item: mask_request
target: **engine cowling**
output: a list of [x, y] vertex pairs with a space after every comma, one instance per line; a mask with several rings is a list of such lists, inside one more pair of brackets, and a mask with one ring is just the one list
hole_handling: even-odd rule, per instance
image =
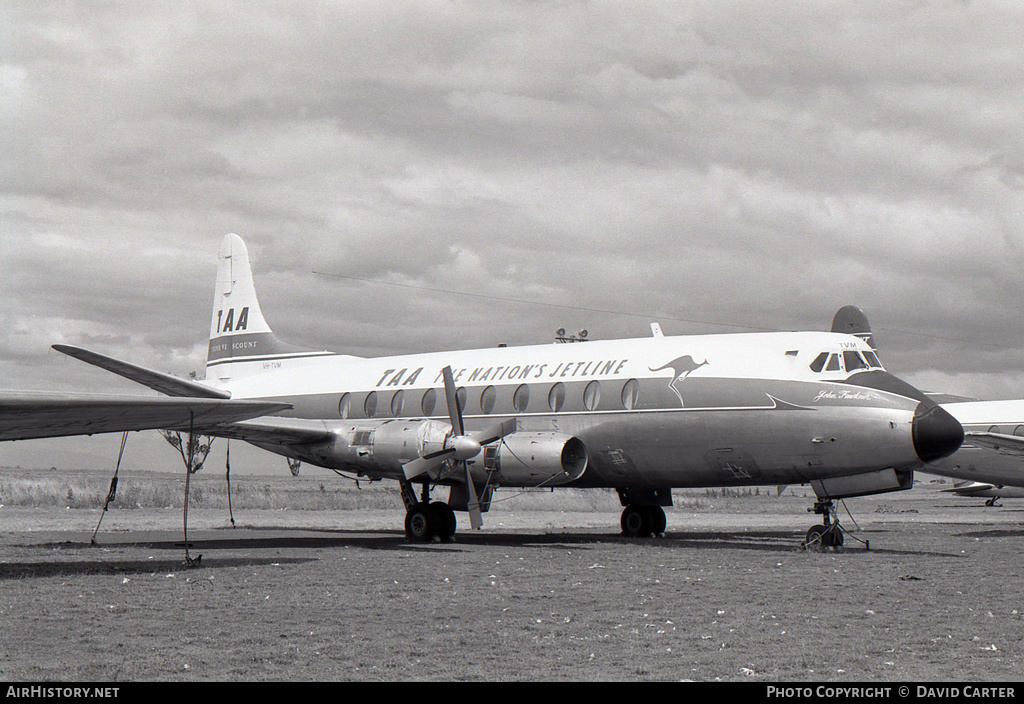
[[485, 465], [488, 471], [494, 471], [493, 481], [496, 485], [526, 487], [563, 485], [578, 479], [586, 470], [588, 459], [586, 447], [578, 438], [555, 432], [535, 431], [518, 431], [506, 436], [485, 459]]

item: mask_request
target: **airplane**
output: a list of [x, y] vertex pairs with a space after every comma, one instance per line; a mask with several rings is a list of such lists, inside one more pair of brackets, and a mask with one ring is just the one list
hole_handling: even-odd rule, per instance
[[1024, 487], [990, 484], [992, 483], [969, 481], [956, 482], [953, 488], [942, 490], [947, 493], [953, 493], [959, 496], [979, 498], [986, 498], [985, 505], [990, 507], [999, 506], [998, 500], [1004, 498], [1024, 498]]
[[[854, 335], [817, 331], [667, 336], [654, 324], [651, 337], [555, 344], [465, 350], [366, 358], [295, 346], [279, 339], [268, 325], [256, 296], [248, 250], [240, 236], [228, 234], [220, 246], [204, 380], [185, 380], [71, 345], [52, 345], [56, 350], [161, 392], [169, 398], [108, 397], [99, 401], [0, 399], [0, 440], [166, 427], [244, 441], [287, 458], [367, 478], [397, 480], [406, 509], [405, 534], [413, 542], [454, 539], [457, 511], [468, 513], [471, 528], [480, 528], [495, 488], [615, 488], [623, 508], [619, 525], [627, 538], [664, 534], [672, 488], [812, 484], [823, 521], [809, 530], [807, 540], [838, 548], [843, 540], [833, 513], [833, 500], [911, 488], [913, 473], [958, 450], [964, 431], [955, 418], [917, 389], [886, 371], [869, 345]], [[432, 500], [431, 492], [448, 486], [448, 501]]]
[[986, 505], [995, 506], [999, 498], [1024, 498], [1024, 400], [1012, 399], [989, 401], [956, 400], [942, 403], [942, 407], [959, 420], [965, 430], [965, 442], [958, 451], [928, 467], [929, 473], [961, 480], [949, 492], [968, 497], [987, 497]]
[[[949, 477], [960, 481], [947, 491], [963, 496], [988, 497], [987, 505], [994, 506], [998, 498], [1024, 498], [1024, 399], [984, 401], [946, 394], [928, 393], [929, 397], [935, 400], [961, 424], [965, 432], [965, 441], [957, 451], [930, 463], [925, 471], [930, 474]], [[877, 352], [869, 323], [863, 312], [854, 306], [845, 306], [839, 310], [833, 320], [832, 331], [852, 334], [864, 340]]]

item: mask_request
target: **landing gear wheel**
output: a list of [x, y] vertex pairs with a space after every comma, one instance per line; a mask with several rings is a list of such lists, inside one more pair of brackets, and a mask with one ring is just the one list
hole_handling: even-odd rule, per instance
[[439, 533], [438, 527], [441, 522], [432, 506], [424, 502], [418, 502], [407, 513], [405, 521], [406, 536], [409, 541], [423, 543], [431, 542]]
[[652, 516], [651, 507], [640, 505], [629, 505], [623, 511], [620, 522], [622, 533], [625, 537], [647, 537], [652, 533], [654, 520]]
[[434, 501], [429, 506], [437, 520], [437, 535], [443, 541], [448, 541], [453, 539], [457, 528], [457, 520], [454, 512], [447, 503], [440, 501]]
[[663, 536], [667, 527], [667, 519], [663, 508], [659, 506], [652, 506], [649, 508], [652, 520], [652, 531], [655, 536]]
[[810, 551], [820, 552], [824, 552], [826, 548], [825, 540], [825, 536], [828, 526], [818, 524], [813, 526], [808, 530], [804, 544], [804, 548]]
[[807, 533], [804, 545], [805, 549], [817, 552], [824, 552], [830, 549], [836, 552], [840, 552], [843, 546], [844, 540], [842, 531], [837, 524], [831, 524], [829, 525], [815, 525], [810, 528]]
[[834, 552], [841, 552], [842, 550], [844, 540], [843, 533], [838, 524], [833, 524], [830, 529], [829, 534], [831, 542], [831, 547]]

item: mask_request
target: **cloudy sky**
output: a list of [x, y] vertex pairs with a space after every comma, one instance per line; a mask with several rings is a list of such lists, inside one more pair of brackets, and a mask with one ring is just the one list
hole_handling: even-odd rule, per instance
[[[48, 349], [67, 342], [183, 376], [204, 366], [217, 249], [225, 232], [238, 232], [249, 245], [264, 313], [280, 337], [298, 344], [361, 355], [549, 342], [556, 327], [587, 328], [594, 338], [645, 336], [655, 320], [670, 334], [828, 328], [836, 308], [855, 303], [868, 314], [887, 367], [920, 387], [988, 398], [1024, 397], [1024, 151], [1024, 10], [1015, 2], [574, 2], [288, 2], [61, 2], [2, 0], [0, 15], [0, 388], [131, 393], [139, 388]], [[56, 443], [0, 445], [0, 464], [60, 464]], [[116, 459], [117, 438], [76, 440], [79, 451], [105, 468]]]

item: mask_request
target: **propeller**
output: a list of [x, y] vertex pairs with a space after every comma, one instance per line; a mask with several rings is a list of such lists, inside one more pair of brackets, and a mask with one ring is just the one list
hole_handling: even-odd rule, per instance
[[472, 528], [479, 528], [482, 524], [479, 500], [467, 461], [480, 453], [482, 446], [496, 441], [515, 431], [517, 426], [514, 418], [497, 423], [483, 430], [467, 434], [464, 426], [461, 407], [457, 395], [451, 367], [447, 365], [443, 370], [444, 388], [451, 426], [451, 433], [441, 449], [426, 453], [404, 465], [403, 469], [406, 479], [411, 479], [425, 472], [429, 472], [446, 461], [462, 464], [469, 496], [468, 506]]

